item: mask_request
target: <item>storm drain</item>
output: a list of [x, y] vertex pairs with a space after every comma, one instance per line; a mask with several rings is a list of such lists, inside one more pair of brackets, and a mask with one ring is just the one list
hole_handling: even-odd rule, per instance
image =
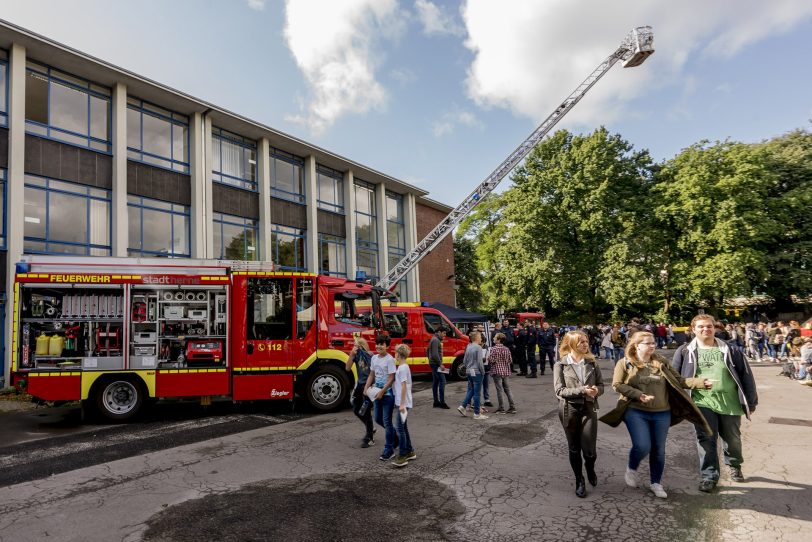
[[387, 475], [369, 475], [361, 473], [338, 475], [322, 475], [295, 479], [271, 480], [246, 486], [237, 491], [200, 498], [169, 507], [150, 518], [144, 540], [154, 542], [197, 542], [201, 540], [290, 542], [347, 540], [362, 541], [396, 540], [401, 541], [428, 541], [447, 540], [445, 528], [465, 512], [463, 506], [449, 489], [437, 482], [399, 470]]
[[785, 425], [798, 426], [803, 426], [812, 427], [812, 420], [801, 419], [781, 418], [772, 417], [768, 419], [768, 423]]
[[547, 432], [547, 428], [537, 423], [532, 423], [528, 424], [515, 424], [495, 425], [487, 429], [480, 439], [487, 444], [500, 447], [511, 448], [518, 448], [541, 441], [545, 436]]

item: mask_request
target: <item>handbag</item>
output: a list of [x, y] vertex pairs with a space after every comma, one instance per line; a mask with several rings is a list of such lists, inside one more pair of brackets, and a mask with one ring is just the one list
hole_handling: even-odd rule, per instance
[[377, 396], [382, 390], [382, 389], [374, 385], [367, 388], [366, 395], [369, 399], [369, 400], [374, 402], [377, 398]]

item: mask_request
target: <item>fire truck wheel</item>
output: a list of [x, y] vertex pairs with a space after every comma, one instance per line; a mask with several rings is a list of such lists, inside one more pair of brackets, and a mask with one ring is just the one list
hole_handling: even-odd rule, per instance
[[121, 378], [101, 382], [96, 389], [96, 404], [99, 412], [108, 419], [115, 421], [122, 421], [134, 417], [139, 411], [143, 403], [144, 395], [142, 388], [133, 380]]
[[305, 392], [306, 397], [311, 406], [320, 411], [329, 411], [339, 409], [348, 399], [350, 385], [344, 371], [332, 365], [322, 365], [311, 374], [307, 381]]
[[465, 366], [462, 358], [457, 358], [453, 364], [451, 369], [450, 374], [453, 380], [466, 380], [467, 376]]

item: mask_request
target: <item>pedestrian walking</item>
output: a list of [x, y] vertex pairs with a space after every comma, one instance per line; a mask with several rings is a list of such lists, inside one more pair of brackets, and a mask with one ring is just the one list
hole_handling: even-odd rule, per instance
[[479, 332], [475, 331], [470, 334], [470, 342], [467, 346], [464, 355], [463, 363], [465, 364], [469, 386], [463, 402], [456, 408], [462, 416], [467, 416], [466, 409], [470, 404], [473, 404], [474, 414], [473, 418], [477, 420], [485, 420], [489, 417], [481, 412], [480, 401], [481, 390], [484, 373], [484, 354], [481, 345], [482, 336]]
[[407, 344], [400, 343], [395, 349], [397, 366], [393, 388], [394, 392], [396, 409], [395, 422], [399, 445], [399, 454], [392, 463], [397, 467], [404, 467], [411, 461], [418, 458], [412, 444], [408, 428], [408, 412], [413, 407], [412, 390], [412, 378], [407, 359], [412, 351]]
[[612, 336], [612, 329], [610, 326], [606, 326], [602, 331], [602, 337], [601, 346], [604, 350], [604, 355], [607, 360], [614, 360], [614, 348], [611, 340]]
[[593, 487], [597, 485], [597, 476], [595, 471], [596, 453], [598, 396], [604, 392], [604, 386], [600, 367], [596, 363], [590, 348], [588, 335], [580, 331], [573, 331], [566, 334], [561, 340], [560, 353], [561, 359], [554, 365], [554, 391], [559, 400], [559, 417], [567, 439], [570, 463], [576, 480], [576, 496], [582, 498], [586, 496], [586, 489], [583, 472], [585, 466], [588, 481]]
[[526, 378], [537, 378], [536, 348], [537, 344], [538, 328], [534, 326], [532, 321], [529, 321], [525, 328], [526, 332], [526, 360], [528, 365], [529, 371]]
[[344, 369], [349, 372], [355, 367], [357, 378], [355, 387], [352, 393], [352, 401], [353, 413], [364, 423], [366, 431], [365, 435], [362, 441], [361, 448], [367, 448], [374, 444], [373, 438], [374, 428], [372, 420], [372, 414], [371, 401], [366, 396], [364, 392], [365, 386], [369, 377], [371, 361], [371, 355], [367, 341], [359, 336], [354, 339], [354, 346], [350, 353]]
[[[496, 390], [498, 403], [497, 414], [503, 414], [507, 413], [512, 414], [516, 413], [515, 403], [511, 393], [508, 380], [512, 374], [511, 366], [512, 360], [510, 352], [504, 345], [505, 337], [503, 333], [497, 333], [494, 337], [494, 344], [488, 353], [488, 358], [491, 369], [491, 376]], [[503, 393], [507, 401], [509, 407], [505, 410], [505, 404], [503, 400]]]
[[717, 449], [718, 439], [722, 438], [724, 461], [731, 479], [736, 482], [745, 481], [741, 468], [744, 463], [740, 427], [742, 414], [748, 418], [755, 411], [758, 401], [756, 386], [751, 369], [740, 350], [731, 348], [727, 343], [714, 337], [715, 318], [708, 315], [698, 315], [691, 321], [691, 327], [696, 337], [689, 343], [678, 348], [672, 360], [673, 367], [685, 378], [695, 377], [710, 380], [714, 384], [712, 389], [693, 389], [692, 398], [707, 422], [708, 427], [696, 426], [701, 480], [698, 490], [710, 493], [716, 486], [720, 477], [719, 458]]
[[545, 321], [542, 325], [541, 329], [537, 331], [537, 342], [539, 349], [539, 374], [544, 375], [545, 371], [545, 367], [548, 363], [551, 370], [553, 370], [556, 359], [556, 343], [557, 345], [556, 332], [551, 327], [549, 323]]
[[373, 385], [380, 389], [374, 401], [374, 408], [375, 422], [385, 429], [385, 444], [379, 460], [388, 461], [394, 458], [395, 454], [396, 438], [392, 417], [394, 406], [394, 394], [392, 388], [395, 378], [396, 368], [394, 358], [387, 352], [388, 338], [384, 336], [377, 336], [376, 341], [376, 354], [371, 357], [370, 372], [364, 391], [365, 396], [369, 387]]
[[638, 487], [637, 470], [644, 457], [649, 456], [650, 476], [650, 489], [658, 498], [666, 498], [667, 494], [661, 484], [665, 465], [665, 447], [669, 427], [686, 419], [705, 426], [703, 415], [684, 392], [684, 388], [711, 389], [713, 382], [705, 378], [685, 378], [669, 365], [668, 361], [655, 353], [657, 342], [652, 332], [634, 332], [627, 345], [624, 358], [616, 364], [613, 376], [613, 389], [621, 395], [617, 407], [600, 419], [614, 427], [622, 421], [626, 424], [632, 443], [625, 475], [626, 484], [631, 487]]
[[430, 368], [432, 372], [432, 383], [433, 407], [447, 409], [450, 407], [445, 403], [445, 398], [444, 398], [446, 382], [445, 370], [443, 366], [443, 347], [442, 342], [446, 335], [447, 331], [445, 327], [441, 327], [436, 330], [429, 343], [427, 353]]

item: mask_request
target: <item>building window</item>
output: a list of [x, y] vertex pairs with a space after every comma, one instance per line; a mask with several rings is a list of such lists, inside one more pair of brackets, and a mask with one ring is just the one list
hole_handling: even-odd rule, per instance
[[[403, 198], [403, 195], [390, 192], [386, 192], [386, 214], [387, 236], [388, 260], [388, 268], [390, 271], [395, 268], [402, 258], [406, 256], [405, 226]], [[396, 286], [395, 293], [398, 294], [400, 299], [407, 299], [408, 292], [407, 281], [404, 277]]]
[[226, 184], [253, 191], [257, 191], [257, 149], [256, 142], [215, 127], [212, 131], [212, 181]]
[[317, 165], [317, 178], [318, 194], [317, 199], [318, 207], [333, 212], [343, 214], [344, 210], [343, 175], [341, 172], [323, 166]]
[[127, 136], [128, 158], [138, 161], [185, 173], [189, 173], [189, 124], [188, 117], [153, 105], [138, 99], [128, 98], [127, 113]]
[[26, 175], [24, 185], [24, 249], [26, 253], [44, 254], [55, 253], [100, 256], [111, 256], [111, 192], [107, 190], [34, 176]]
[[324, 234], [319, 234], [319, 260], [320, 262], [319, 273], [329, 275], [346, 276], [346, 240], [342, 237]]
[[189, 207], [133, 195], [128, 195], [129, 246], [128, 253], [132, 256], [190, 257], [190, 214]]
[[306, 195], [304, 177], [304, 160], [293, 155], [277, 149], [272, 148], [270, 154], [271, 195], [275, 197], [292, 201], [304, 204], [306, 200]]
[[214, 257], [221, 259], [255, 261], [260, 258], [257, 250], [258, 224], [257, 220], [219, 213], [214, 213]]
[[0, 249], [6, 249], [6, 204], [7, 196], [6, 185], [7, 173], [6, 169], [0, 168]]
[[275, 224], [271, 224], [271, 247], [272, 253], [271, 258], [274, 264], [283, 270], [298, 271], [306, 271], [305, 246], [306, 248], [305, 230]]
[[25, 102], [26, 131], [33, 134], [109, 153], [111, 149], [111, 94], [110, 89], [29, 61], [26, 69]]
[[8, 126], [8, 63], [7, 52], [1, 49], [0, 50], [0, 126]]
[[355, 236], [357, 251], [357, 268], [364, 271], [369, 279], [379, 277], [378, 258], [377, 217], [375, 195], [375, 186], [360, 180], [356, 180], [353, 187], [354, 191], [356, 225], [355, 230]]

